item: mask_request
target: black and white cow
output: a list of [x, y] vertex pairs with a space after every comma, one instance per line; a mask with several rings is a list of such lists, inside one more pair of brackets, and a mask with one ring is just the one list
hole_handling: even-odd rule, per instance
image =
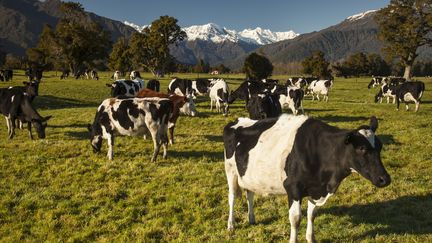
[[319, 95], [323, 95], [323, 100], [327, 102], [328, 102], [328, 95], [332, 85], [333, 85], [333, 81], [331, 80], [319, 80], [315, 81], [312, 81], [308, 88], [307, 87], [308, 93], [312, 94], [312, 100], [316, 99], [315, 98], [315, 94], [318, 101], [320, 100]]
[[0, 81], [9, 81], [13, 80], [13, 70], [9, 69], [4, 69], [6, 70], [0, 70]]
[[369, 84], [368, 85], [368, 89], [373, 88], [377, 86], [379, 86], [384, 82], [382, 81], [386, 78], [380, 77], [372, 77], [372, 78]]
[[152, 79], [148, 81], [147, 84], [146, 88], [150, 89], [154, 91], [159, 92], [160, 90], [160, 83], [159, 81], [155, 79]]
[[249, 113], [249, 117], [252, 119], [261, 119], [280, 116], [279, 115], [282, 113], [282, 109], [280, 104], [278, 95], [269, 93], [263, 93], [265, 94], [260, 94], [252, 95], [246, 107]]
[[136, 78], [142, 79], [142, 78], [139, 71], [134, 71], [136, 70], [132, 71], [131, 70], [130, 76], [129, 74], [131, 80], [138, 79]]
[[212, 85], [210, 89], [209, 95], [211, 103], [210, 108], [211, 112], [213, 108], [213, 103], [215, 103], [216, 108], [217, 112], [221, 112], [222, 111], [221, 106], [221, 102], [224, 106], [223, 111], [223, 115], [226, 116], [228, 115], [229, 107], [228, 100], [229, 92], [229, 88], [225, 80], [221, 79], [217, 79], [217, 80], [212, 81]]
[[376, 94], [375, 98], [375, 102], [376, 104], [379, 100], [381, 104], [382, 102], [382, 100], [385, 96], [387, 99], [387, 103], [389, 103], [391, 97], [393, 100], [393, 105], [396, 101], [396, 86], [390, 85], [386, 83], [383, 83], [378, 93]]
[[282, 108], [288, 107], [292, 112], [295, 115], [299, 114], [298, 113], [299, 109], [301, 109], [303, 114], [304, 114], [303, 103], [304, 94], [304, 90], [295, 86], [289, 86], [285, 88], [285, 92], [279, 94], [279, 101], [281, 105]]
[[98, 74], [96, 70], [91, 70], [88, 72], [88, 76], [92, 79], [97, 80], [99, 80], [99, 78]]
[[425, 85], [423, 82], [419, 81], [414, 81], [416, 82], [406, 82], [399, 85], [395, 88], [396, 98], [397, 110], [399, 110], [400, 102], [404, 102], [406, 106], [406, 110], [409, 111], [408, 102], [414, 102], [416, 106], [415, 108], [415, 112], [417, 112], [419, 108], [420, 102], [423, 94], [425, 90]]
[[70, 71], [68, 70], [63, 70], [61, 75], [60, 78], [61, 79], [65, 79], [69, 77], [70, 73]]
[[88, 126], [91, 136], [91, 144], [95, 152], [100, 152], [103, 139], [106, 139], [108, 144], [108, 151], [107, 155], [109, 160], [113, 160], [113, 152], [114, 134], [118, 135], [135, 136], [143, 136], [150, 132], [154, 146], [154, 151], [152, 157], [151, 162], [155, 162], [161, 146], [163, 147], [163, 158], [166, 158], [167, 154], [168, 134], [167, 136], [168, 122], [173, 106], [172, 102], [168, 99], [162, 98], [135, 98], [123, 99], [111, 98], [103, 101], [98, 108], [93, 124]]
[[27, 68], [25, 71], [25, 75], [28, 77], [28, 81], [32, 81], [35, 80], [39, 82], [41, 81], [43, 74], [43, 70], [42, 68], [32, 67], [31, 68]]
[[0, 88], [0, 112], [5, 116], [8, 129], [8, 133], [9, 139], [13, 138], [15, 134], [15, 120], [19, 120], [20, 122], [28, 124], [27, 128], [28, 128], [29, 137], [33, 140], [32, 130], [31, 132], [32, 125], [36, 130], [39, 138], [45, 138], [45, 129], [47, 126], [47, 122], [52, 116], [43, 117], [38, 113], [32, 105], [30, 96], [19, 87], [13, 87], [9, 88]]
[[208, 93], [211, 81], [208, 79], [200, 79], [192, 80], [175, 78], [169, 83], [168, 88], [168, 93], [175, 94], [188, 97], [191, 96], [195, 99], [197, 95], [202, 96]]
[[111, 77], [111, 79], [115, 80], [115, 81], [120, 79], [121, 75], [121, 72], [117, 70], [118, 71], [115, 71]]
[[110, 84], [106, 84], [106, 86], [111, 88], [111, 97], [125, 96], [128, 97], [135, 97], [138, 92], [144, 88], [145, 88], [144, 84], [144, 80], [136, 79], [134, 80], [117, 80], [114, 82]]
[[237, 99], [245, 100], [246, 101], [246, 105], [248, 104], [249, 100], [253, 95], [261, 94], [272, 91], [267, 88], [267, 85], [260, 81], [247, 80], [249, 81], [244, 81], [237, 89], [231, 92], [229, 96], [228, 103], [231, 104]]
[[304, 88], [307, 84], [306, 80], [304, 78], [300, 77], [291, 77], [293, 78], [289, 78], [286, 82], [286, 86], [294, 86], [300, 88]]
[[253, 201], [254, 193], [264, 195], [279, 194], [288, 196], [289, 218], [291, 227], [290, 242], [297, 242], [297, 236], [301, 218], [301, 202], [303, 198], [308, 197], [306, 238], [308, 242], [315, 242], [313, 230], [313, 224], [316, 207], [324, 205], [328, 198], [334, 194], [343, 180], [353, 172], [357, 172], [378, 187], [384, 187], [390, 184], [391, 178], [383, 166], [380, 155], [382, 144], [380, 140], [375, 134], [378, 124], [376, 117], [371, 118], [370, 125], [351, 130], [340, 129], [304, 115], [298, 116], [284, 114], [279, 117], [256, 121], [246, 118], [240, 118], [234, 122], [229, 123], [224, 129], [223, 137], [224, 143], [225, 168], [229, 191], [228, 197], [229, 207], [228, 230], [234, 230], [234, 202], [236, 197], [241, 195], [241, 189], [245, 189], [247, 194], [249, 222], [253, 224], [255, 220], [253, 209]]

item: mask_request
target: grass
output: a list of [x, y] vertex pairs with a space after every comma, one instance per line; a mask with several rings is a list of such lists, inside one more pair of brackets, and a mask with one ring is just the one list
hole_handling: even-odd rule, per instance
[[[35, 105], [43, 116], [52, 115], [44, 140], [29, 140], [26, 130], [18, 130], [14, 140], [8, 140], [5, 123], [0, 128], [0, 242], [30, 241], [172, 241], [176, 242], [229, 241], [285, 241], [289, 238], [288, 201], [284, 196], [255, 197], [256, 226], [247, 223], [247, 204], [244, 196], [235, 204], [236, 230], [231, 233], [226, 230], [228, 214], [227, 191], [223, 160], [223, 144], [221, 136], [223, 126], [238, 117], [247, 115], [241, 102], [234, 104], [228, 117], [210, 112], [208, 98], [200, 97], [197, 105], [199, 117], [181, 117], [176, 128], [176, 144], [169, 147], [167, 160], [158, 157], [158, 163], [150, 163], [152, 142], [138, 137], [119, 137], [114, 148], [114, 161], [107, 161], [105, 142], [101, 154], [93, 154], [85, 125], [92, 122], [97, 107], [103, 99], [109, 96], [108, 84], [110, 73], [101, 73], [101, 80], [61, 80], [51, 71], [43, 79]], [[392, 178], [392, 185], [379, 190], [359, 175], [351, 175], [344, 181], [336, 194], [319, 210], [315, 223], [317, 240], [324, 242], [426, 242], [432, 240], [432, 129], [431, 125], [432, 103], [432, 79], [424, 79], [427, 88], [419, 112], [396, 110], [394, 104], [375, 104], [372, 99], [377, 90], [367, 90], [368, 78], [346, 79], [337, 78], [328, 103], [305, 100], [304, 105], [307, 114], [343, 128], [354, 128], [367, 122], [372, 114], [379, 118], [378, 134], [384, 144], [382, 159]], [[303, 216], [299, 237], [300, 241], [305, 242], [306, 219], [305, 214], [306, 204], [303, 200]], [[232, 90], [241, 82], [242, 75], [230, 75], [227, 79]], [[21, 84], [26, 78], [19, 71], [12, 83], [0, 83], [1, 87]], [[161, 79], [162, 90], [166, 89], [169, 79]], [[281, 80], [288, 77], [275, 76]], [[182, 77], [193, 77], [177, 74]]]

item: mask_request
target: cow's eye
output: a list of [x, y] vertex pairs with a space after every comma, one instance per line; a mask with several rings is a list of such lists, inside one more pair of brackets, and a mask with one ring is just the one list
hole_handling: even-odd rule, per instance
[[363, 154], [365, 154], [367, 151], [367, 147], [365, 146], [360, 146], [358, 149], [359, 152]]

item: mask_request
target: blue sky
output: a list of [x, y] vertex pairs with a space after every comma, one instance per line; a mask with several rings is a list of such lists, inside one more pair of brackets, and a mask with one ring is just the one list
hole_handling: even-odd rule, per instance
[[219, 0], [215, 1], [199, 0], [156, 0], [152, 1], [140, 0], [73, 0], [81, 3], [86, 10], [107, 17], [121, 21], [127, 21], [142, 25], [148, 24], [162, 15], [173, 16], [179, 20], [179, 25], [183, 27], [204, 24], [211, 22], [230, 29], [239, 30], [250, 28], [260, 27], [276, 31], [282, 31], [293, 30], [298, 33], [306, 33], [320, 30], [340, 22], [349, 16], [372, 9], [379, 9], [388, 5], [390, 0], [305, 0], [299, 1], [295, 0]]

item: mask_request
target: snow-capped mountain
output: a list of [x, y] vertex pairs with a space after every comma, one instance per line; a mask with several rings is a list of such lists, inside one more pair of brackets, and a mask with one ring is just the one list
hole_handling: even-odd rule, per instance
[[368, 11], [361, 13], [350, 16], [346, 18], [346, 19], [350, 21], [354, 21], [359, 20], [372, 13], [376, 12], [378, 10], [368, 10]]
[[[259, 27], [252, 29], [246, 29], [241, 31], [231, 30], [213, 23], [201, 25], [195, 25], [188, 27], [182, 29], [187, 33], [188, 41], [201, 40], [207, 41], [211, 41], [215, 43], [220, 43], [226, 41], [230, 41], [236, 43], [242, 41], [252, 44], [259, 45], [264, 45], [273, 43], [278, 42], [283, 40], [292, 39], [299, 35], [293, 31], [281, 32], [274, 32], [268, 29], [263, 29]], [[145, 26], [142, 27], [132, 23], [124, 21], [124, 23], [136, 29], [136, 30], [141, 31]]]
[[147, 25], [139, 26], [139, 25], [126, 21], [122, 22], [126, 25], [127, 25], [133, 28], [139, 32], [140, 32], [145, 28], [149, 25]]

